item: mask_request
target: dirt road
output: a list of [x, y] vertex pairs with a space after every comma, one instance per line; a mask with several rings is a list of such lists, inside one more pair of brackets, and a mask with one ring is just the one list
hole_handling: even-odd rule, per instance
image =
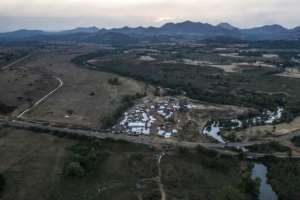
[[17, 117], [18, 119], [23, 117], [26, 113], [30, 111], [41, 103], [48, 98], [58, 90], [62, 87], [63, 87], [63, 83], [64, 84], [62, 80], [58, 77], [54, 77], [57, 81], [58, 79], [59, 84], [55, 89], [51, 91], [46, 95], [33, 104], [30, 108], [28, 108], [24, 111], [20, 113]]
[[8, 69], [13, 66], [25, 60], [31, 56], [32, 55], [27, 55], [17, 60], [2, 67], [1, 70], [3, 70], [3, 71]]
[[88, 129], [74, 129], [65, 127], [65, 128], [48, 125], [40, 124], [40, 123], [21, 120], [15, 119], [16, 120], [0, 119], [0, 125], [16, 128], [33, 130], [37, 130], [37, 133], [43, 132], [48, 133], [61, 133], [67, 135], [74, 136], [78, 136], [102, 139], [110, 139], [126, 141], [128, 142], [142, 144], [150, 146], [166, 145], [189, 148], [194, 148], [200, 145], [206, 148], [212, 149], [223, 150], [227, 148], [227, 147], [238, 148], [250, 146], [256, 144], [263, 144], [268, 143], [272, 141], [278, 141], [278, 142], [291, 139], [295, 136], [300, 136], [300, 130], [292, 132], [286, 135], [274, 138], [270, 138], [260, 141], [252, 141], [240, 143], [229, 143], [225, 144], [217, 143], [204, 143], [194, 142], [178, 141], [171, 139], [166, 139], [156, 138], [154, 139], [147, 136], [139, 136], [139, 137], [122, 134], [115, 134], [107, 132], [100, 132], [96, 130]]
[[166, 193], [164, 189], [164, 186], [162, 182], [162, 176], [161, 163], [161, 159], [164, 157], [165, 153], [163, 152], [159, 155], [158, 160], [158, 164], [157, 162], [158, 170], [158, 177], [157, 181], [161, 195], [161, 200], [166, 200]]

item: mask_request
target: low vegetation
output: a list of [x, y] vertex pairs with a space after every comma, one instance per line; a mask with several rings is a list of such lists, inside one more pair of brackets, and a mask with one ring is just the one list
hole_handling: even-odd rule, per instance
[[298, 147], [300, 147], [300, 136], [295, 136], [292, 140], [293, 144]]
[[[180, 94], [185, 93], [190, 97], [196, 99], [214, 103], [236, 105], [256, 108], [260, 110], [268, 109], [275, 110], [279, 107], [284, 107], [286, 112], [284, 114], [283, 121], [290, 121], [296, 116], [300, 114], [300, 103], [299, 99], [300, 95], [300, 80], [296, 79], [289, 79], [285, 77], [274, 76], [279, 70], [275, 68], [256, 68], [246, 69], [238, 73], [224, 73], [224, 70], [206, 66], [193, 66], [180, 63], [174, 63], [170, 64], [157, 61], [143, 63], [135, 61], [137, 59], [122, 53], [123, 49], [119, 49], [112, 51], [102, 51], [77, 57], [73, 61], [76, 63], [89, 68], [91, 64], [87, 64], [86, 61], [93, 58], [114, 58], [91, 65], [93, 69], [110, 72], [140, 80], [150, 84], [159, 85], [167, 88], [171, 88], [174, 94]], [[204, 52], [199, 53], [196, 49], [188, 49], [188, 47], [181, 50], [173, 46], [173, 50], [180, 51], [176, 57], [169, 59], [177, 59], [185, 55], [186, 57], [186, 51], [190, 50], [190, 56], [203, 56]], [[166, 53], [166, 57], [171, 56]], [[172, 50], [171, 46], [168, 52]]]
[[5, 105], [5, 104], [0, 102], [0, 114], [8, 114], [12, 112], [17, 108], [13, 106], [11, 106]]
[[0, 67], [8, 64], [13, 62], [18, 59], [26, 55], [26, 52], [17, 50], [12, 53], [6, 53], [0, 52]]
[[120, 82], [119, 78], [112, 78], [108, 80], [108, 83], [112, 85], [121, 85], [121, 80]]
[[145, 96], [138, 93], [135, 95], [126, 95], [122, 97], [120, 105], [115, 109], [115, 111], [103, 117], [101, 121], [102, 123], [102, 128], [106, 129], [111, 127], [116, 124], [117, 120], [119, 120], [125, 111], [134, 105], [134, 102], [138, 99], [144, 97], [142, 96]]
[[105, 151], [103, 151], [103, 148], [101, 142], [97, 141], [89, 141], [91, 142], [86, 142], [80, 143], [75, 145], [70, 148], [71, 153], [71, 157], [69, 161], [65, 164], [64, 170], [64, 174], [67, 176], [72, 177], [83, 177], [94, 169], [104, 160], [108, 157], [109, 153]]
[[226, 200], [230, 199], [235, 200], [249, 200], [256, 199], [258, 192], [259, 181], [253, 181], [250, 176], [249, 169], [242, 169], [240, 160], [232, 156], [221, 154], [215, 151], [206, 149], [199, 146], [195, 151], [184, 148], [178, 148], [176, 154], [167, 154], [162, 161], [163, 181], [167, 194], [175, 199], [202, 199], [213, 200], [215, 199]]
[[252, 152], [259, 153], [269, 153], [284, 152], [288, 153], [292, 150], [289, 147], [281, 145], [280, 143], [276, 142], [269, 142], [271, 143], [263, 144], [258, 144], [247, 147], [248, 150]]
[[299, 190], [300, 180], [299, 175], [300, 177], [300, 163], [298, 160], [286, 159], [280, 159], [271, 157], [266, 159], [265, 158], [265, 163], [268, 167], [268, 174], [267, 174], [269, 182], [272, 186], [273, 190], [278, 194], [280, 200], [299, 200], [300, 198], [300, 194]]

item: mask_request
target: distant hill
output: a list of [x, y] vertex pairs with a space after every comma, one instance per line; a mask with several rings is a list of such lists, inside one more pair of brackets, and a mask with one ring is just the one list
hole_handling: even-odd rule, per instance
[[44, 34], [44, 32], [39, 30], [29, 30], [21, 29], [23, 30], [18, 30], [13, 32], [1, 33], [0, 34], [0, 39], [22, 39], [35, 36], [42, 34]]
[[276, 24], [274, 25], [267, 25], [265, 26], [242, 30], [242, 31], [246, 37], [246, 38], [262, 40], [273, 40], [290, 39], [299, 37], [299, 35], [293, 35], [293, 31]]
[[228, 23], [222, 23], [215, 26], [210, 24], [197, 22], [186, 21], [179, 23], [168, 23], [158, 28], [148, 27], [150, 28], [145, 28], [141, 27], [137, 28], [132, 28], [126, 27], [118, 29], [112, 29], [112, 31], [125, 33], [126, 34], [133, 34], [156, 35], [178, 35], [191, 36], [198, 37], [204, 39], [215, 37], [230, 37], [239, 39], [252, 40], [285, 40], [296, 39], [300, 38], [300, 34], [299, 27], [295, 29], [288, 29], [283, 27], [279, 25], [269, 25], [247, 29], [241, 29], [234, 26]]
[[231, 25], [232, 24], [226, 23], [221, 23], [217, 25], [217, 27], [229, 30], [238, 30], [238, 28]]
[[113, 32], [102, 32], [100, 31], [90, 35], [89, 36], [84, 38], [82, 41], [86, 42], [95, 43], [107, 44], [118, 45], [123, 44], [121, 45], [132, 44], [133, 44], [139, 41], [137, 39], [126, 34]]
[[63, 31], [62, 31], [59, 33], [66, 34], [81, 33], [94, 33], [100, 30], [96, 27], [94, 26], [92, 27], [81, 27], [69, 30]]
[[138, 39], [153, 41], [159, 41], [163, 39], [172, 40], [172, 38], [195, 38], [199, 39], [222, 38], [230, 38], [240, 40], [292, 40], [300, 38], [300, 26], [293, 29], [288, 29], [279, 25], [268, 25], [254, 28], [242, 29], [235, 27], [228, 23], [221, 23], [215, 26], [207, 23], [184, 21], [186, 22], [174, 23], [167, 23], [160, 27], [138, 27], [134, 28], [128, 27], [108, 29], [99, 29], [96, 27], [82, 27], [59, 32], [46, 32], [38, 30], [21, 30], [0, 34], [0, 41], [7, 40], [55, 40], [78, 41], [101, 43], [113, 43], [115, 44], [119, 42], [122, 44], [136, 43]]

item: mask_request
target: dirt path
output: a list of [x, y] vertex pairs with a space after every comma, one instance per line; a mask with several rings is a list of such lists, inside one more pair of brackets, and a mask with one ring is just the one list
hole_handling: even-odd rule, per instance
[[3, 70], [3, 71], [8, 69], [16, 64], [18, 64], [18, 63], [23, 61], [30, 57], [32, 55], [27, 55], [17, 60], [2, 67], [1, 70]]
[[57, 81], [58, 79], [59, 84], [55, 89], [51, 91], [46, 95], [40, 99], [29, 108], [24, 111], [17, 116], [17, 118], [22, 118], [26, 113], [30, 111], [41, 103], [54, 93], [62, 87], [63, 87], [64, 84], [62, 80], [58, 77], [54, 77]]
[[161, 154], [159, 154], [157, 166], [158, 166], [158, 177], [157, 181], [161, 195], [161, 200], [166, 200], [166, 194], [164, 188], [164, 186], [162, 182], [162, 175], [161, 164], [161, 160], [165, 154], [163, 151]]

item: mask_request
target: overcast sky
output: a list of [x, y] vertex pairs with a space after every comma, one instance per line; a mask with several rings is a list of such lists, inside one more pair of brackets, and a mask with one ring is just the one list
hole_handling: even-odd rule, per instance
[[300, 9], [300, 0], [0, 0], [0, 32], [14, 30], [22, 28], [31, 29], [56, 30], [68, 29], [80, 26], [96, 26], [100, 28], [105, 27], [140, 26], [158, 26], [167, 22], [178, 22], [188, 20], [205, 22], [213, 24], [217, 24], [221, 22], [228, 22], [236, 26], [243, 27], [249, 27], [270, 24], [280, 24], [289, 27], [294, 27], [300, 25], [299, 15]]

